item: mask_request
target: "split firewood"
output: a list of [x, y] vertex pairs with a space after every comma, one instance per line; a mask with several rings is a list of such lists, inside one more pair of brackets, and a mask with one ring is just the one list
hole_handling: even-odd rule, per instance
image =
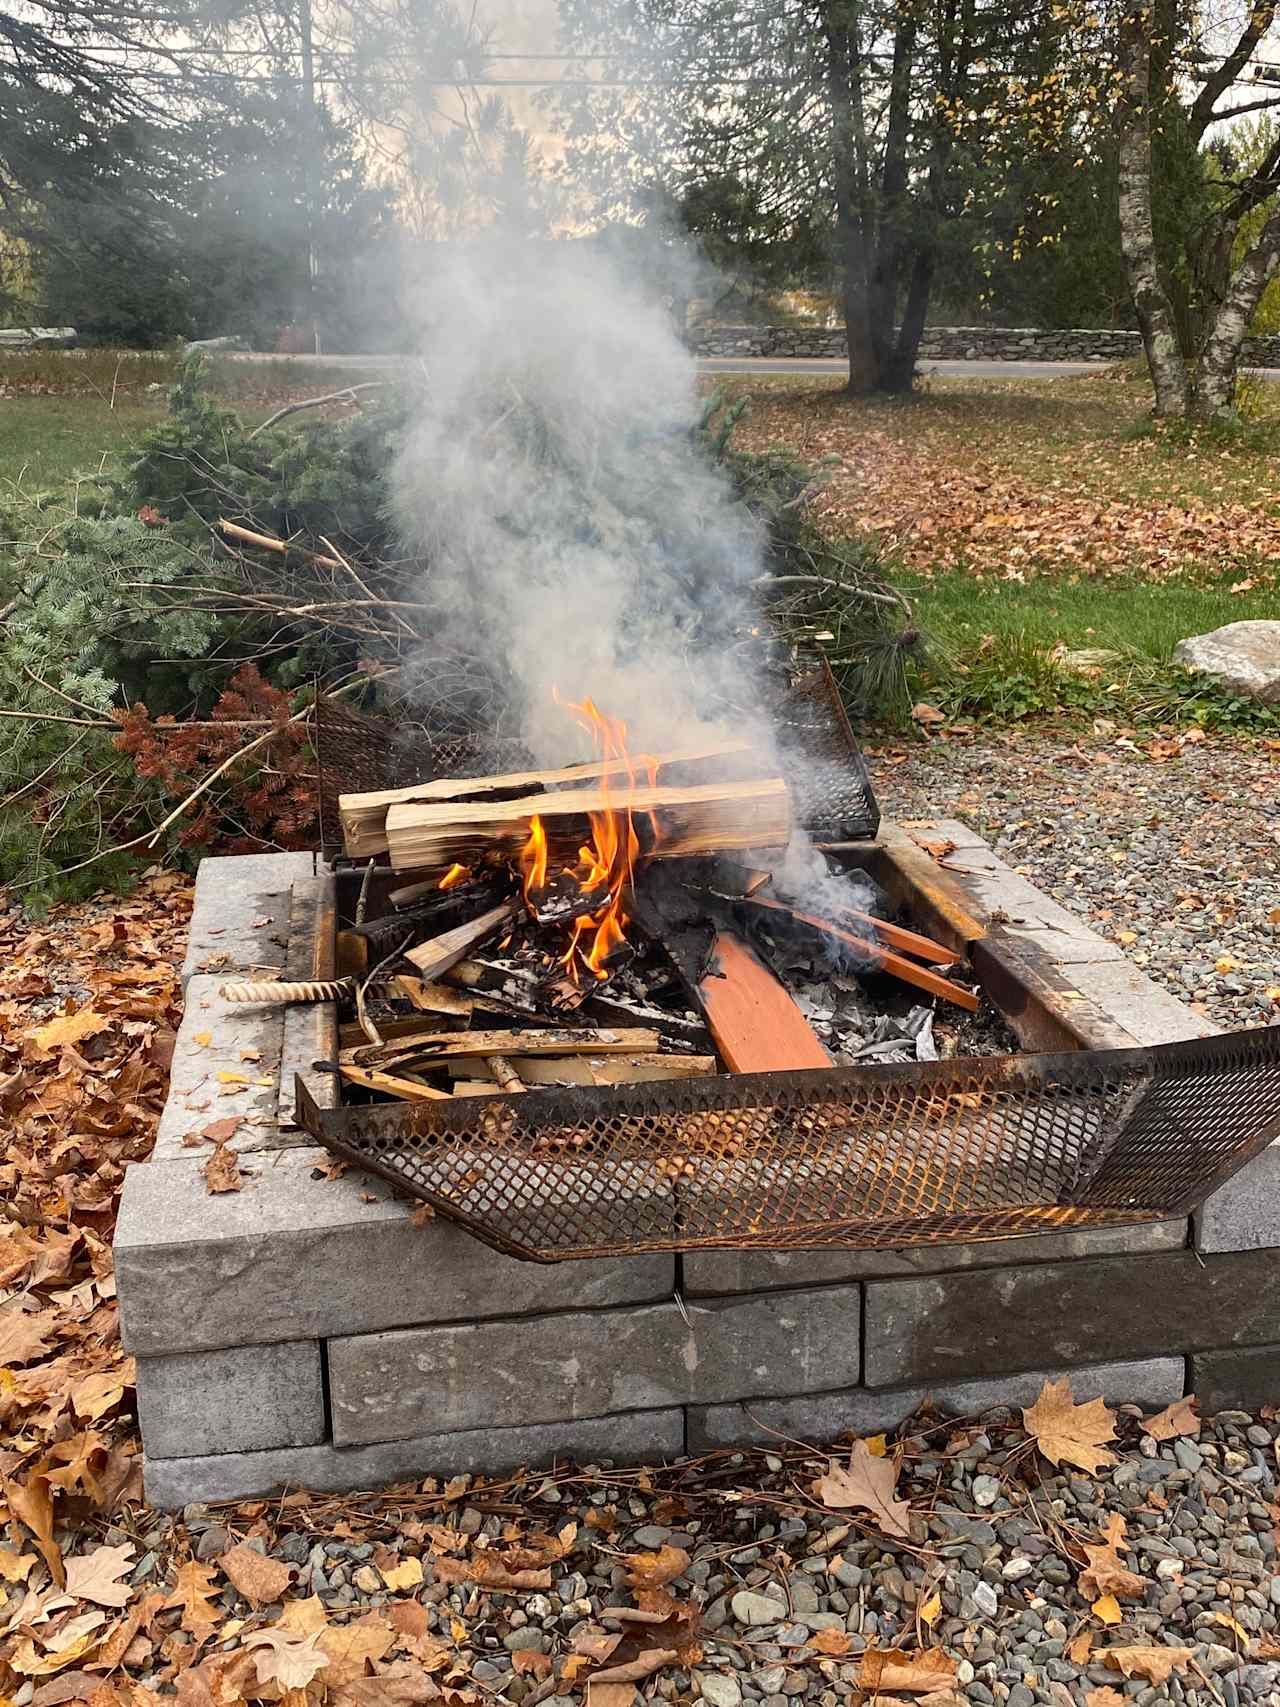
[[785, 846], [791, 831], [790, 793], [780, 776], [744, 782], [726, 782], [679, 787], [584, 788], [516, 799], [393, 805], [386, 814], [387, 841], [393, 870], [445, 871], [455, 863], [473, 864], [481, 855], [498, 850], [513, 859], [528, 840], [533, 817], [538, 817], [546, 834], [552, 866], [574, 865], [579, 847], [590, 838], [590, 815], [626, 810], [657, 825], [652, 855], [670, 858], [731, 848]]
[[377, 1067], [386, 1072], [414, 1061], [443, 1063], [450, 1059], [499, 1055], [512, 1059], [527, 1055], [634, 1054], [657, 1052], [659, 1040], [656, 1031], [637, 1029], [587, 1029], [549, 1028], [545, 1030], [428, 1032], [377, 1045], [360, 1046], [341, 1052], [340, 1061]]
[[440, 983], [425, 981], [421, 978], [401, 975], [390, 982], [394, 992], [407, 1000], [419, 1011], [469, 1018], [478, 1004], [476, 998], [462, 994]]
[[408, 951], [404, 957], [417, 968], [425, 982], [434, 981], [464, 958], [475, 948], [496, 934], [514, 919], [520, 911], [521, 903], [513, 898], [489, 910], [479, 917], [431, 939]]
[[[526, 1057], [513, 1059], [510, 1063], [524, 1086], [573, 1085], [591, 1086], [661, 1081], [715, 1075], [720, 1068], [715, 1056], [690, 1056], [650, 1053], [621, 1055], [582, 1055], [559, 1057]], [[477, 1063], [465, 1060], [449, 1067], [463, 1079], [474, 1077]]]
[[741, 939], [723, 930], [716, 935], [712, 968], [699, 986], [699, 995], [713, 1039], [729, 1071], [740, 1073], [770, 1072], [832, 1067], [831, 1057], [785, 987]]
[[342, 795], [338, 800], [346, 854], [356, 858], [387, 851], [386, 819], [390, 808], [407, 804], [474, 801], [487, 796], [490, 800], [572, 788], [637, 771], [647, 772], [651, 764], [663, 769], [676, 765], [699, 766], [752, 753], [749, 742], [740, 740], [712, 742], [644, 759], [597, 761], [560, 769], [480, 777], [437, 779], [395, 789]]
[[816, 931], [840, 941], [853, 950], [873, 969], [884, 972], [970, 1012], [976, 1012], [980, 1004], [975, 993], [863, 937], [856, 936], [830, 921], [778, 902], [754, 895], [747, 904], [781, 912]]
[[346, 1081], [405, 1100], [447, 1100], [450, 1093], [435, 1089], [414, 1079], [389, 1073], [340, 1059], [338, 1069], [340, 1076]]

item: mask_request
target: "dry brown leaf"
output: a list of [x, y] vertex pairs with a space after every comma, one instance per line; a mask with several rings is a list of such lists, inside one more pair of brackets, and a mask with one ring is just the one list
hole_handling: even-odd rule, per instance
[[285, 1690], [305, 1690], [315, 1676], [330, 1665], [329, 1656], [319, 1648], [321, 1634], [300, 1635], [274, 1626], [246, 1637], [243, 1646], [252, 1650], [258, 1679], [261, 1684], [277, 1683]]
[[136, 1373], [134, 1358], [127, 1358], [113, 1368], [88, 1375], [74, 1383], [70, 1389], [70, 1402], [76, 1415], [86, 1421], [96, 1421], [120, 1403], [126, 1389], [135, 1385]]
[[1125, 1537], [1125, 1521], [1120, 1513], [1111, 1513], [1108, 1518], [1101, 1545], [1082, 1544], [1088, 1563], [1079, 1580], [1080, 1593], [1089, 1599], [1109, 1595], [1142, 1598], [1147, 1586], [1146, 1579], [1129, 1570], [1122, 1562], [1119, 1549]]
[[138, 1632], [164, 1604], [165, 1597], [162, 1592], [154, 1591], [135, 1603], [102, 1643], [91, 1665], [93, 1669], [113, 1670], [121, 1663]]
[[623, 1633], [610, 1633], [594, 1626], [575, 1635], [572, 1642], [573, 1655], [581, 1656], [597, 1664], [602, 1664], [610, 1658], [623, 1639]]
[[1230, 1630], [1236, 1637], [1242, 1648], [1247, 1647], [1250, 1641], [1249, 1633], [1245, 1629], [1236, 1619], [1227, 1614], [1219, 1613], [1212, 1614], [1212, 1621]]
[[35, 1360], [48, 1351], [50, 1344], [49, 1336], [54, 1332], [59, 1320], [59, 1312], [53, 1309], [25, 1312], [17, 1300], [0, 1309], [0, 1367], [15, 1367]]
[[1123, 1673], [1126, 1678], [1142, 1676], [1155, 1685], [1163, 1684], [1175, 1670], [1185, 1670], [1193, 1658], [1195, 1649], [1187, 1647], [1134, 1645], [1123, 1647], [1112, 1647], [1096, 1650], [1104, 1662]]
[[328, 1626], [319, 1634], [318, 1645], [330, 1660], [325, 1679], [327, 1688], [365, 1675], [367, 1666], [383, 1659], [395, 1642], [396, 1633], [384, 1616], [374, 1611], [353, 1623], [342, 1626]]
[[393, 1592], [401, 1592], [421, 1585], [424, 1579], [424, 1574], [421, 1559], [416, 1556], [407, 1556], [393, 1565], [377, 1566], [387, 1588]]
[[11, 1514], [29, 1530], [58, 1588], [65, 1587], [66, 1578], [61, 1552], [53, 1538], [53, 1512], [48, 1479], [41, 1475], [32, 1474], [21, 1484], [4, 1477], [1, 1483]]
[[636, 1696], [635, 1684], [622, 1682], [599, 1682], [588, 1680], [586, 1690], [586, 1707], [630, 1707]]
[[874, 1456], [863, 1440], [854, 1441], [848, 1466], [840, 1466], [831, 1460], [826, 1475], [813, 1483], [813, 1491], [828, 1509], [854, 1509], [868, 1511], [884, 1534], [909, 1538], [909, 1503], [893, 1498], [898, 1471], [895, 1460]]
[[419, 1601], [410, 1599], [392, 1602], [387, 1609], [388, 1620], [396, 1632], [407, 1637], [416, 1638], [425, 1635], [430, 1628], [429, 1615], [426, 1607]]
[[265, 1556], [243, 1542], [218, 1558], [219, 1567], [240, 1594], [257, 1606], [268, 1605], [281, 1600], [285, 1591], [296, 1578], [296, 1568]]
[[1102, 1686], [1089, 1691], [1085, 1695], [1086, 1707], [1127, 1707], [1127, 1698], [1122, 1694], [1109, 1686]]
[[459, 1692], [442, 1692], [421, 1667], [407, 1661], [391, 1663], [374, 1676], [355, 1679], [328, 1694], [326, 1698], [327, 1707], [419, 1707], [429, 1701], [439, 1707], [453, 1707], [459, 1699]]
[[11, 1583], [25, 1582], [37, 1559], [37, 1554], [33, 1553], [20, 1554], [6, 1546], [0, 1544], [0, 1578]]
[[1163, 1411], [1142, 1424], [1142, 1430], [1158, 1442], [1179, 1437], [1198, 1436], [1201, 1429], [1201, 1421], [1195, 1410], [1196, 1401], [1194, 1395], [1177, 1400]]
[[108, 1017], [89, 1009], [83, 1009], [76, 1013], [61, 1016], [27, 1034], [40, 1050], [48, 1051], [77, 1043], [110, 1027], [111, 1022]]
[[552, 1579], [549, 1567], [538, 1570], [509, 1571], [503, 1561], [495, 1556], [482, 1553], [469, 1560], [457, 1560], [445, 1557], [438, 1558], [432, 1563], [435, 1581], [453, 1584], [472, 1582], [488, 1588], [510, 1591], [539, 1591], [551, 1588]]
[[655, 1551], [625, 1555], [619, 1561], [626, 1570], [628, 1583], [634, 1589], [660, 1588], [684, 1574], [691, 1562], [689, 1554], [680, 1547], [664, 1545]]
[[1085, 1665], [1089, 1659], [1093, 1644], [1093, 1633], [1086, 1629], [1075, 1636], [1068, 1645], [1067, 1652], [1069, 1659], [1075, 1664], [1079, 1666]]
[[539, 1679], [544, 1678], [550, 1675], [553, 1663], [551, 1656], [533, 1649], [518, 1649], [512, 1655], [512, 1668], [517, 1675], [529, 1674]]
[[174, 1587], [164, 1604], [169, 1607], [182, 1608], [181, 1628], [194, 1634], [200, 1634], [222, 1622], [222, 1615], [213, 1606], [215, 1571], [211, 1566], [192, 1560], [178, 1568]]
[[69, 1557], [65, 1561], [67, 1594], [108, 1607], [121, 1608], [127, 1605], [132, 1595], [131, 1586], [118, 1580], [131, 1567], [135, 1557], [135, 1548], [128, 1543], [117, 1547], [101, 1546], [89, 1554]]
[[209, 1194], [222, 1194], [240, 1191], [243, 1187], [243, 1178], [240, 1172], [236, 1153], [226, 1145], [218, 1145], [205, 1163], [203, 1170]]
[[1091, 1612], [1105, 1625], [1109, 1626], [1121, 1623], [1123, 1616], [1119, 1603], [1114, 1594], [1107, 1594], [1101, 1596], [1091, 1603]]
[[878, 1691], [923, 1693], [949, 1689], [956, 1683], [958, 1664], [939, 1647], [910, 1653], [895, 1649], [868, 1649], [861, 1658], [858, 1682], [860, 1687], [873, 1692]]
[[1023, 1409], [1024, 1425], [1048, 1461], [1059, 1467], [1064, 1461], [1094, 1475], [1099, 1468], [1117, 1463], [1115, 1455], [1101, 1447], [1100, 1442], [1115, 1438], [1114, 1413], [1108, 1410], [1100, 1398], [1076, 1405], [1071, 1391], [1069, 1377], [1056, 1382], [1046, 1380], [1034, 1405]]
[[308, 1635], [324, 1630], [328, 1624], [328, 1613], [318, 1595], [314, 1594], [308, 1597], [291, 1599], [284, 1602], [281, 1614], [274, 1627], [298, 1634]]
[[828, 1656], [840, 1656], [848, 1653], [850, 1645], [848, 1634], [841, 1630], [830, 1628], [817, 1631], [810, 1636], [808, 1646], [818, 1652]]

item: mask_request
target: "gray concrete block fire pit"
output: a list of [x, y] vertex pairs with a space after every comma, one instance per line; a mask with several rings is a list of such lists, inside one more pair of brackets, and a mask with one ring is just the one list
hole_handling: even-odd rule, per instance
[[[1280, 1398], [1280, 1154], [1273, 1145], [1216, 1191], [1193, 1218], [902, 1249], [704, 1250], [533, 1264], [507, 1257], [315, 1145], [296, 1123], [294, 1072], [322, 1108], [336, 1103], [332, 1077], [311, 1065], [335, 1052], [333, 1007], [232, 1007], [217, 992], [226, 978], [316, 976], [317, 923], [332, 876], [308, 854], [208, 860], [200, 869], [185, 980], [188, 1002], [154, 1157], [128, 1173], [114, 1247], [125, 1344], [135, 1356], [147, 1494], [159, 1506], [250, 1497], [298, 1483], [326, 1491], [572, 1459], [650, 1460], [786, 1435], [819, 1439], [895, 1425], [928, 1394], [958, 1411], [1032, 1399], [1045, 1375], [1069, 1372], [1076, 1394], [1160, 1406], [1193, 1389], [1205, 1410]], [[953, 874], [987, 933], [973, 945], [972, 967], [1027, 1049], [1123, 1049], [1206, 1037], [1212, 1029], [1072, 915], [1008, 868], [962, 823], [926, 827], [954, 844]], [[202, 1131], [231, 1114], [243, 1189], [211, 1195], [203, 1170], [212, 1148]], [[882, 845], [904, 837], [904, 827], [883, 824]]]

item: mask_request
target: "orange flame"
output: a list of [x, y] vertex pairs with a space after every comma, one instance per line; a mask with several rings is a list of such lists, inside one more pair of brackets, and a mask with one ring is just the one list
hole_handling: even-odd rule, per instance
[[606, 803], [603, 810], [589, 814], [593, 845], [579, 849], [579, 866], [575, 875], [584, 889], [607, 883], [610, 896], [600, 909], [573, 922], [571, 941], [562, 961], [574, 977], [579, 955], [597, 979], [608, 977], [607, 960], [625, 940], [626, 904], [640, 847], [630, 808], [614, 809], [608, 799], [616, 783], [615, 768], [620, 764], [628, 789], [635, 785], [637, 772], [626, 748], [627, 724], [603, 715], [589, 697], [580, 704], [566, 705], [593, 737], [597, 754], [607, 765], [600, 787]]
[[438, 888], [442, 890], [449, 890], [468, 879], [470, 875], [469, 868], [459, 863], [454, 863], [439, 881]]
[[540, 817], [536, 815], [531, 819], [530, 834], [519, 855], [518, 865], [523, 877], [523, 897], [530, 906], [546, 885], [547, 861], [547, 840]]

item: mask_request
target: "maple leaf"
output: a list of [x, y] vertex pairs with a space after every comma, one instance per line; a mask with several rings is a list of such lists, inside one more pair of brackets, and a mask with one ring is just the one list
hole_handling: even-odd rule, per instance
[[296, 1578], [296, 1568], [269, 1558], [241, 1542], [218, 1559], [219, 1567], [240, 1594], [257, 1606], [270, 1604], [281, 1600], [285, 1590]]
[[863, 1655], [860, 1664], [858, 1682], [862, 1689], [872, 1691], [927, 1692], [947, 1689], [956, 1682], [959, 1664], [938, 1647], [910, 1653], [895, 1649], [869, 1649]]
[[1119, 1547], [1125, 1536], [1125, 1521], [1120, 1513], [1111, 1513], [1108, 1518], [1101, 1545], [1082, 1544], [1088, 1565], [1079, 1578], [1080, 1591], [1087, 1599], [1110, 1595], [1132, 1598], [1143, 1596], [1147, 1585], [1145, 1579], [1129, 1570], [1121, 1561]]
[[1187, 1436], [1198, 1436], [1201, 1429], [1201, 1421], [1195, 1410], [1196, 1399], [1193, 1395], [1177, 1400], [1157, 1415], [1141, 1424], [1143, 1432], [1158, 1441]]
[[1034, 1405], [1023, 1409], [1024, 1425], [1046, 1459], [1057, 1467], [1065, 1461], [1095, 1476], [1100, 1467], [1117, 1463], [1115, 1455], [1100, 1446], [1099, 1442], [1115, 1438], [1114, 1413], [1106, 1408], [1101, 1398], [1076, 1405], [1067, 1376], [1056, 1382], [1046, 1380]]
[[25, 1312], [17, 1300], [6, 1305], [0, 1312], [0, 1366], [13, 1367], [36, 1360], [49, 1349], [50, 1342], [47, 1336], [53, 1332], [58, 1321], [58, 1312], [52, 1309], [33, 1312]]
[[127, 1605], [132, 1595], [131, 1586], [118, 1580], [123, 1573], [130, 1569], [135, 1557], [135, 1549], [130, 1543], [119, 1546], [101, 1546], [89, 1554], [66, 1558], [66, 1593], [79, 1599], [89, 1600], [101, 1606], [121, 1608]]
[[1193, 1658], [1195, 1650], [1188, 1647], [1138, 1646], [1113, 1647], [1097, 1650], [1104, 1662], [1123, 1673], [1126, 1678], [1142, 1676], [1155, 1686], [1165, 1682], [1175, 1670], [1185, 1670]]
[[869, 1512], [883, 1533], [909, 1539], [909, 1502], [895, 1500], [893, 1496], [898, 1472], [897, 1464], [888, 1458], [874, 1456], [862, 1439], [854, 1442], [848, 1466], [840, 1466], [831, 1460], [826, 1475], [813, 1483], [813, 1491], [828, 1509], [855, 1509]]
[[212, 1606], [215, 1572], [211, 1566], [192, 1560], [182, 1565], [177, 1571], [175, 1585], [165, 1602], [165, 1607], [182, 1607], [181, 1627], [188, 1632], [199, 1634], [222, 1621], [221, 1613]]
[[627, 1572], [627, 1581], [632, 1588], [659, 1588], [679, 1577], [687, 1570], [691, 1562], [689, 1554], [682, 1548], [667, 1544], [652, 1552], [622, 1555], [620, 1562]]
[[248, 1636], [242, 1646], [254, 1650], [254, 1660], [259, 1684], [277, 1683], [283, 1688], [305, 1690], [317, 1674], [330, 1665], [329, 1655], [319, 1648], [320, 1632], [302, 1636], [274, 1626]]
[[239, 1169], [236, 1153], [224, 1144], [219, 1144], [205, 1163], [203, 1170], [209, 1194], [214, 1195], [240, 1191], [243, 1187], [243, 1178]]

